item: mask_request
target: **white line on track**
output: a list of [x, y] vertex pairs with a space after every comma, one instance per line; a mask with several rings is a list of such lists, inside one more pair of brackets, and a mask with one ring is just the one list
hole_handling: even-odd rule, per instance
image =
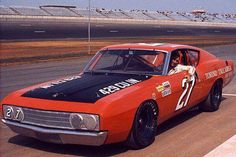
[[45, 33], [47, 31], [41, 30], [35, 30], [34, 33]]
[[161, 28], [161, 26], [153, 26], [153, 28]]
[[174, 30], [167, 30], [168, 33], [170, 33], [174, 32]]
[[222, 144], [217, 147], [203, 157], [236, 157], [236, 135], [235, 135], [229, 139]]
[[116, 30], [111, 30], [108, 32], [112, 33], [116, 33], [120, 31]]
[[104, 27], [104, 25], [95, 25], [95, 27]]
[[226, 96], [231, 96], [236, 97], [236, 94], [228, 94], [224, 93], [221, 95]]
[[29, 24], [20, 24], [21, 27], [31, 27], [33, 25]]

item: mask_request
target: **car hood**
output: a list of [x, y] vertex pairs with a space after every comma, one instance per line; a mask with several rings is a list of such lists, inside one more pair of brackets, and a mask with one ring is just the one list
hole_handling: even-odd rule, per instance
[[25, 97], [36, 98], [42, 99], [67, 101], [78, 102], [93, 103], [102, 98], [130, 87], [140, 83], [151, 78], [151, 76], [142, 75], [124, 74], [97, 74], [87, 73], [81, 75], [69, 77], [54, 81], [44, 84], [32, 90], [28, 91], [21, 96]]

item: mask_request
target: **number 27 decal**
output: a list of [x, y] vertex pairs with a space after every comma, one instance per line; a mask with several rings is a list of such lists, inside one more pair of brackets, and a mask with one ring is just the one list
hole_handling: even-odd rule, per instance
[[[195, 84], [196, 79], [195, 76], [191, 76], [189, 81], [187, 78], [184, 78], [182, 81], [182, 88], [184, 88], [184, 90], [179, 99], [175, 110], [176, 111], [186, 106], [190, 97], [191, 94], [194, 86]], [[187, 96], [185, 100], [184, 99], [187, 94]], [[190, 84], [191, 82], [191, 86]]]

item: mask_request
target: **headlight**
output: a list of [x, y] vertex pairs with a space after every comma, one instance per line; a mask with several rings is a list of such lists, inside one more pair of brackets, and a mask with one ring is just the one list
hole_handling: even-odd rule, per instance
[[74, 129], [91, 130], [98, 131], [99, 129], [99, 117], [98, 115], [86, 114], [76, 113], [72, 113], [70, 116], [70, 121], [71, 125]]

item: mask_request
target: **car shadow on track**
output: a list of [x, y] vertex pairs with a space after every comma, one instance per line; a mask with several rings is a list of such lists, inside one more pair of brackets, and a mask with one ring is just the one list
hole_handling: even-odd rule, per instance
[[32, 138], [19, 135], [17, 135], [9, 139], [9, 143], [15, 144], [33, 149], [39, 150], [51, 153], [55, 153], [59, 155], [67, 155], [86, 156], [92, 156], [90, 157], [97, 156], [95, 157], [104, 156], [110, 156], [123, 153], [124, 152], [128, 150], [128, 149], [121, 144], [122, 143], [114, 144], [99, 146], [91, 146], [75, 145], [67, 144], [65, 145], [61, 144], [57, 144], [49, 143], [37, 140]]
[[198, 115], [203, 112], [197, 107], [196, 107], [189, 109], [189, 110], [178, 115], [166, 121], [160, 125], [159, 125], [157, 133], [157, 135], [159, 135], [168, 130], [175, 127], [176, 126], [177, 126], [182, 123]]
[[[158, 135], [170, 129], [175, 127], [176, 126], [177, 126], [182, 123], [198, 115], [204, 111], [201, 111], [198, 106], [191, 108], [187, 111], [180, 114], [166, 121], [160, 125], [159, 125], [158, 129], [157, 134]], [[227, 99], [228, 98], [222, 97], [221, 102]]]
[[[26, 137], [20, 135], [16, 135], [16, 136], [10, 138], [8, 142], [14, 144], [34, 149], [41, 150], [46, 152], [55, 153], [63, 155], [67, 155], [88, 156], [110, 156], [123, 153], [127, 151], [129, 151], [130, 150], [121, 143], [113, 144], [112, 144], [96, 147], [91, 146], [73, 145], [65, 145], [49, 143], [43, 142], [32, 138]], [[168, 120], [159, 126], [158, 129], [157, 135], [159, 135], [168, 130], [173, 128], [186, 121], [202, 113], [198, 108], [199, 107], [195, 107], [175, 117]], [[227, 98], [222, 98], [222, 101], [226, 99]]]

